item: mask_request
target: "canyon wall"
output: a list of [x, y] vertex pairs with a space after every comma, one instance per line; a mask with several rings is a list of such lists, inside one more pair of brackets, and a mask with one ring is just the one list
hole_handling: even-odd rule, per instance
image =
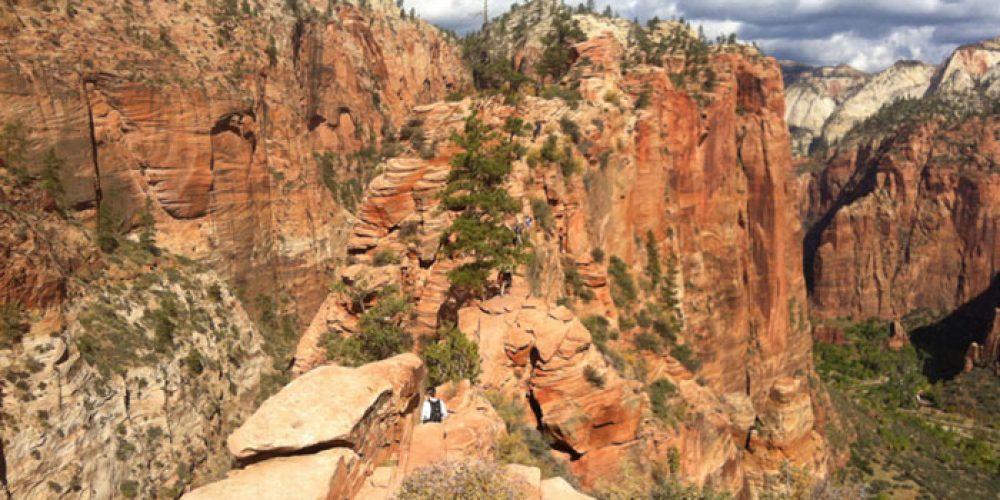
[[[416, 341], [454, 325], [478, 344], [484, 375], [471, 387], [468, 406], [489, 414], [478, 393], [494, 391], [522, 406], [527, 420], [556, 443], [552, 453], [588, 487], [607, 487], [637, 455], [685, 483], [754, 495], [785, 492], [790, 469], [821, 481], [828, 471], [819, 388], [813, 386], [809, 316], [802, 272], [801, 231], [794, 213], [796, 189], [779, 66], [747, 45], [707, 45], [682, 23], [662, 23], [648, 30], [659, 45], [642, 44], [626, 21], [575, 14], [585, 40], [572, 46], [566, 74], [553, 94], [528, 91], [514, 98], [445, 96], [468, 88], [470, 80], [447, 36], [384, 2], [269, 2], [232, 8], [230, 2], [189, 2], [187, 6], [114, 2], [56, 11], [45, 1], [3, 6], [0, 31], [10, 43], [0, 78], [0, 120], [25, 130], [27, 149], [18, 163], [40, 177], [55, 175], [64, 188], [57, 200], [38, 201], [63, 237], [56, 255], [31, 256], [44, 237], [26, 230], [0, 240], [18, 259], [2, 271], [3, 297], [18, 300], [34, 325], [50, 313], [60, 326], [34, 327], [2, 354], [4, 373], [16, 378], [3, 388], [3, 409], [23, 432], [4, 436], [5, 486], [18, 495], [58, 487], [92, 496], [178, 494], [219, 478], [231, 464], [222, 439], [241, 461], [226, 481], [238, 481], [254, 470], [287, 471], [289, 461], [317, 461], [353, 493], [377, 476], [378, 460], [355, 464], [354, 453], [386, 458], [405, 444], [421, 375], [413, 375], [378, 412], [380, 442], [365, 443], [351, 429], [321, 442], [234, 447], [258, 420], [248, 417], [288, 364], [279, 341], [298, 336], [290, 391], [328, 370], [330, 336], [356, 336], [362, 328], [350, 289], [399, 287], [413, 307], [403, 326]], [[532, 262], [517, 269], [506, 296], [461, 303], [451, 294], [448, 273], [460, 263], [440, 247], [454, 214], [439, 205], [457, 147], [450, 140], [472, 113], [497, 132], [516, 116], [528, 126], [508, 133], [523, 149], [505, 187], [521, 208], [511, 227], [531, 214], [536, 222], [523, 236], [531, 245]], [[515, 42], [510, 56], [532, 63], [542, 32]], [[119, 253], [99, 254], [94, 232], [120, 238]], [[143, 231], [152, 231], [163, 254], [140, 249]], [[274, 314], [288, 312], [307, 328], [278, 326]], [[60, 433], [79, 436], [76, 446], [57, 449]], [[94, 463], [77, 472], [67, 467], [92, 454]], [[37, 364], [21, 366], [29, 350], [44, 354]], [[67, 388], [79, 405], [63, 407]], [[30, 455], [43, 442], [41, 460]]]
[[[519, 269], [507, 296], [458, 311], [459, 329], [478, 343], [484, 371], [479, 386], [524, 402], [527, 413], [561, 445], [556, 448], [588, 487], [607, 484], [635, 452], [665, 464], [669, 454], [680, 453], [680, 475], [688, 482], [755, 494], [780, 490], [782, 464], [787, 462], [821, 480], [826, 474], [826, 449], [813, 408], [810, 328], [801, 263], [801, 232], [794, 213], [795, 189], [779, 67], [776, 62], [740, 46], [718, 48], [698, 65], [697, 75], [713, 74], [711, 83], [692, 77], [682, 84], [674, 75], [691, 70], [684, 55], [665, 56], [662, 63], [622, 68], [638, 47], [621, 41], [613, 22], [602, 31], [591, 16], [587, 39], [574, 47], [576, 61], [567, 78], [581, 93], [578, 101], [523, 96], [514, 105], [496, 97], [416, 107], [409, 121], [442, 146], [423, 158], [392, 159], [369, 187], [349, 242], [352, 265], [340, 273], [345, 288], [397, 282], [414, 302], [413, 336], [429, 335], [449, 322], [447, 272], [457, 264], [438, 247], [453, 215], [440, 209], [437, 195], [444, 186], [451, 158], [457, 152], [446, 140], [472, 112], [489, 127], [499, 131], [511, 116], [524, 120], [536, 132], [511, 136], [527, 153], [514, 164], [507, 190], [522, 206], [516, 222], [532, 214], [538, 225], [529, 233], [535, 263]], [[299, 343], [295, 369], [301, 374], [326, 361], [324, 337], [358, 335], [352, 296], [338, 290], [331, 294]], [[690, 416], [667, 426], [651, 414], [642, 386], [662, 378], [681, 388], [669, 402]], [[660, 349], [636, 349], [652, 329], [645, 316], [670, 315], [674, 338]], [[578, 323], [595, 315], [607, 317], [618, 338], [597, 340]], [[651, 265], [667, 274], [675, 304], [667, 304], [650, 280]], [[624, 280], [632, 280], [637, 296], [624, 302], [616, 298]], [[672, 353], [689, 352], [686, 368]]]
[[64, 162], [61, 172], [66, 186], [66, 202], [82, 221], [94, 221], [97, 208], [103, 205], [116, 232], [135, 227], [149, 198], [161, 245], [175, 253], [210, 262], [252, 305], [258, 296], [267, 295], [304, 321], [314, 314], [331, 279], [362, 184], [371, 177], [382, 152], [383, 137], [401, 128], [403, 117], [413, 105], [441, 100], [447, 93], [463, 89], [469, 82], [455, 49], [438, 30], [417, 19], [402, 18], [393, 2], [282, 2], [264, 2], [245, 9], [225, 2], [194, 0], [183, 9], [172, 5], [102, 2], [62, 10], [43, 2], [22, 2], [3, 6], [4, 68], [0, 70], [1, 122], [23, 124], [29, 139], [28, 159], [40, 160], [51, 147]]

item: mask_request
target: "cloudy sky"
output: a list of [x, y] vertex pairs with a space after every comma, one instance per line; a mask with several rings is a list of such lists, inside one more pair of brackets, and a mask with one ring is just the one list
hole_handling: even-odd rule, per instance
[[[623, 17], [645, 19], [655, 16], [665, 19], [684, 16], [696, 25], [703, 25], [708, 36], [734, 32], [743, 40], [757, 40], [770, 55], [820, 65], [847, 63], [864, 70], [879, 70], [900, 59], [915, 59], [938, 63], [958, 45], [1000, 36], [1000, 0], [627, 0], [614, 2], [596, 0], [600, 10], [610, 3]], [[441, 26], [463, 32], [478, 28], [481, 23], [482, 0], [407, 0], [406, 5], [415, 7], [423, 18]], [[490, 0], [491, 16], [507, 10], [513, 0]], [[567, 4], [575, 5], [584, 0], [566, 0]]]

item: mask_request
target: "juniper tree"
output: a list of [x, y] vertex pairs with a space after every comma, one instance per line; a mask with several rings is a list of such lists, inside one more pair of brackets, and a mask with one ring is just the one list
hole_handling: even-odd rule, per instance
[[140, 215], [140, 226], [139, 243], [142, 248], [151, 254], [156, 255], [159, 253], [155, 238], [156, 234], [155, 224], [155, 220], [153, 212], [153, 206], [151, 198], [147, 196], [144, 207]]
[[442, 196], [443, 207], [460, 213], [444, 236], [444, 250], [462, 264], [448, 274], [455, 292], [483, 294], [490, 273], [497, 270], [512, 272], [516, 266], [526, 260], [526, 255], [516, 242], [513, 230], [505, 225], [505, 219], [518, 212], [520, 207], [503, 186], [511, 170], [511, 164], [517, 157], [519, 147], [508, 138], [502, 139], [474, 113], [466, 119], [463, 134], [453, 133], [452, 141], [464, 150], [452, 159], [452, 169]]

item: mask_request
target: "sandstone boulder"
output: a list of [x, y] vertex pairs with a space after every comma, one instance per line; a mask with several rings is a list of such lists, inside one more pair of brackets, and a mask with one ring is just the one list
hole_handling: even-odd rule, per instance
[[594, 498], [579, 492], [575, 489], [562, 477], [554, 477], [541, 481], [541, 500], [592, 500]]
[[379, 431], [399, 417], [402, 408], [415, 404], [414, 399], [424, 374], [423, 363], [415, 354], [406, 354], [355, 369], [331, 365], [314, 369], [295, 380], [269, 399], [240, 427], [229, 437], [228, 448], [236, 458], [245, 459], [260, 455], [287, 454], [319, 446], [336, 446], [348, 448], [363, 453], [380, 440], [391, 437], [379, 435]]
[[520, 498], [527, 500], [542, 500], [541, 481], [541, 472], [539, 468], [516, 464], [507, 464], [504, 469], [515, 484], [520, 488], [522, 495]]
[[231, 472], [225, 479], [197, 489], [183, 496], [184, 500], [278, 500], [291, 498], [309, 500], [341, 499], [351, 492], [350, 484], [357, 481], [351, 471], [359, 458], [353, 451], [343, 448], [337, 448], [309, 455], [275, 458]]

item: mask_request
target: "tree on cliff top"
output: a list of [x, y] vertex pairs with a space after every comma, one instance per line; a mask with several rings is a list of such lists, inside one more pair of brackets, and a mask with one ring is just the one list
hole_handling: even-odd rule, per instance
[[451, 171], [447, 185], [442, 194], [442, 202], [446, 209], [458, 211], [459, 215], [444, 235], [444, 249], [452, 257], [463, 263], [448, 274], [454, 290], [477, 296], [485, 291], [487, 278], [492, 271], [499, 270], [512, 272], [527, 256], [516, 242], [514, 231], [505, 225], [505, 218], [517, 213], [521, 205], [504, 189], [504, 184], [511, 171], [511, 164], [519, 154], [519, 147], [508, 138], [502, 139], [474, 113], [467, 118], [463, 134], [453, 133], [452, 141], [465, 150], [453, 158]]

